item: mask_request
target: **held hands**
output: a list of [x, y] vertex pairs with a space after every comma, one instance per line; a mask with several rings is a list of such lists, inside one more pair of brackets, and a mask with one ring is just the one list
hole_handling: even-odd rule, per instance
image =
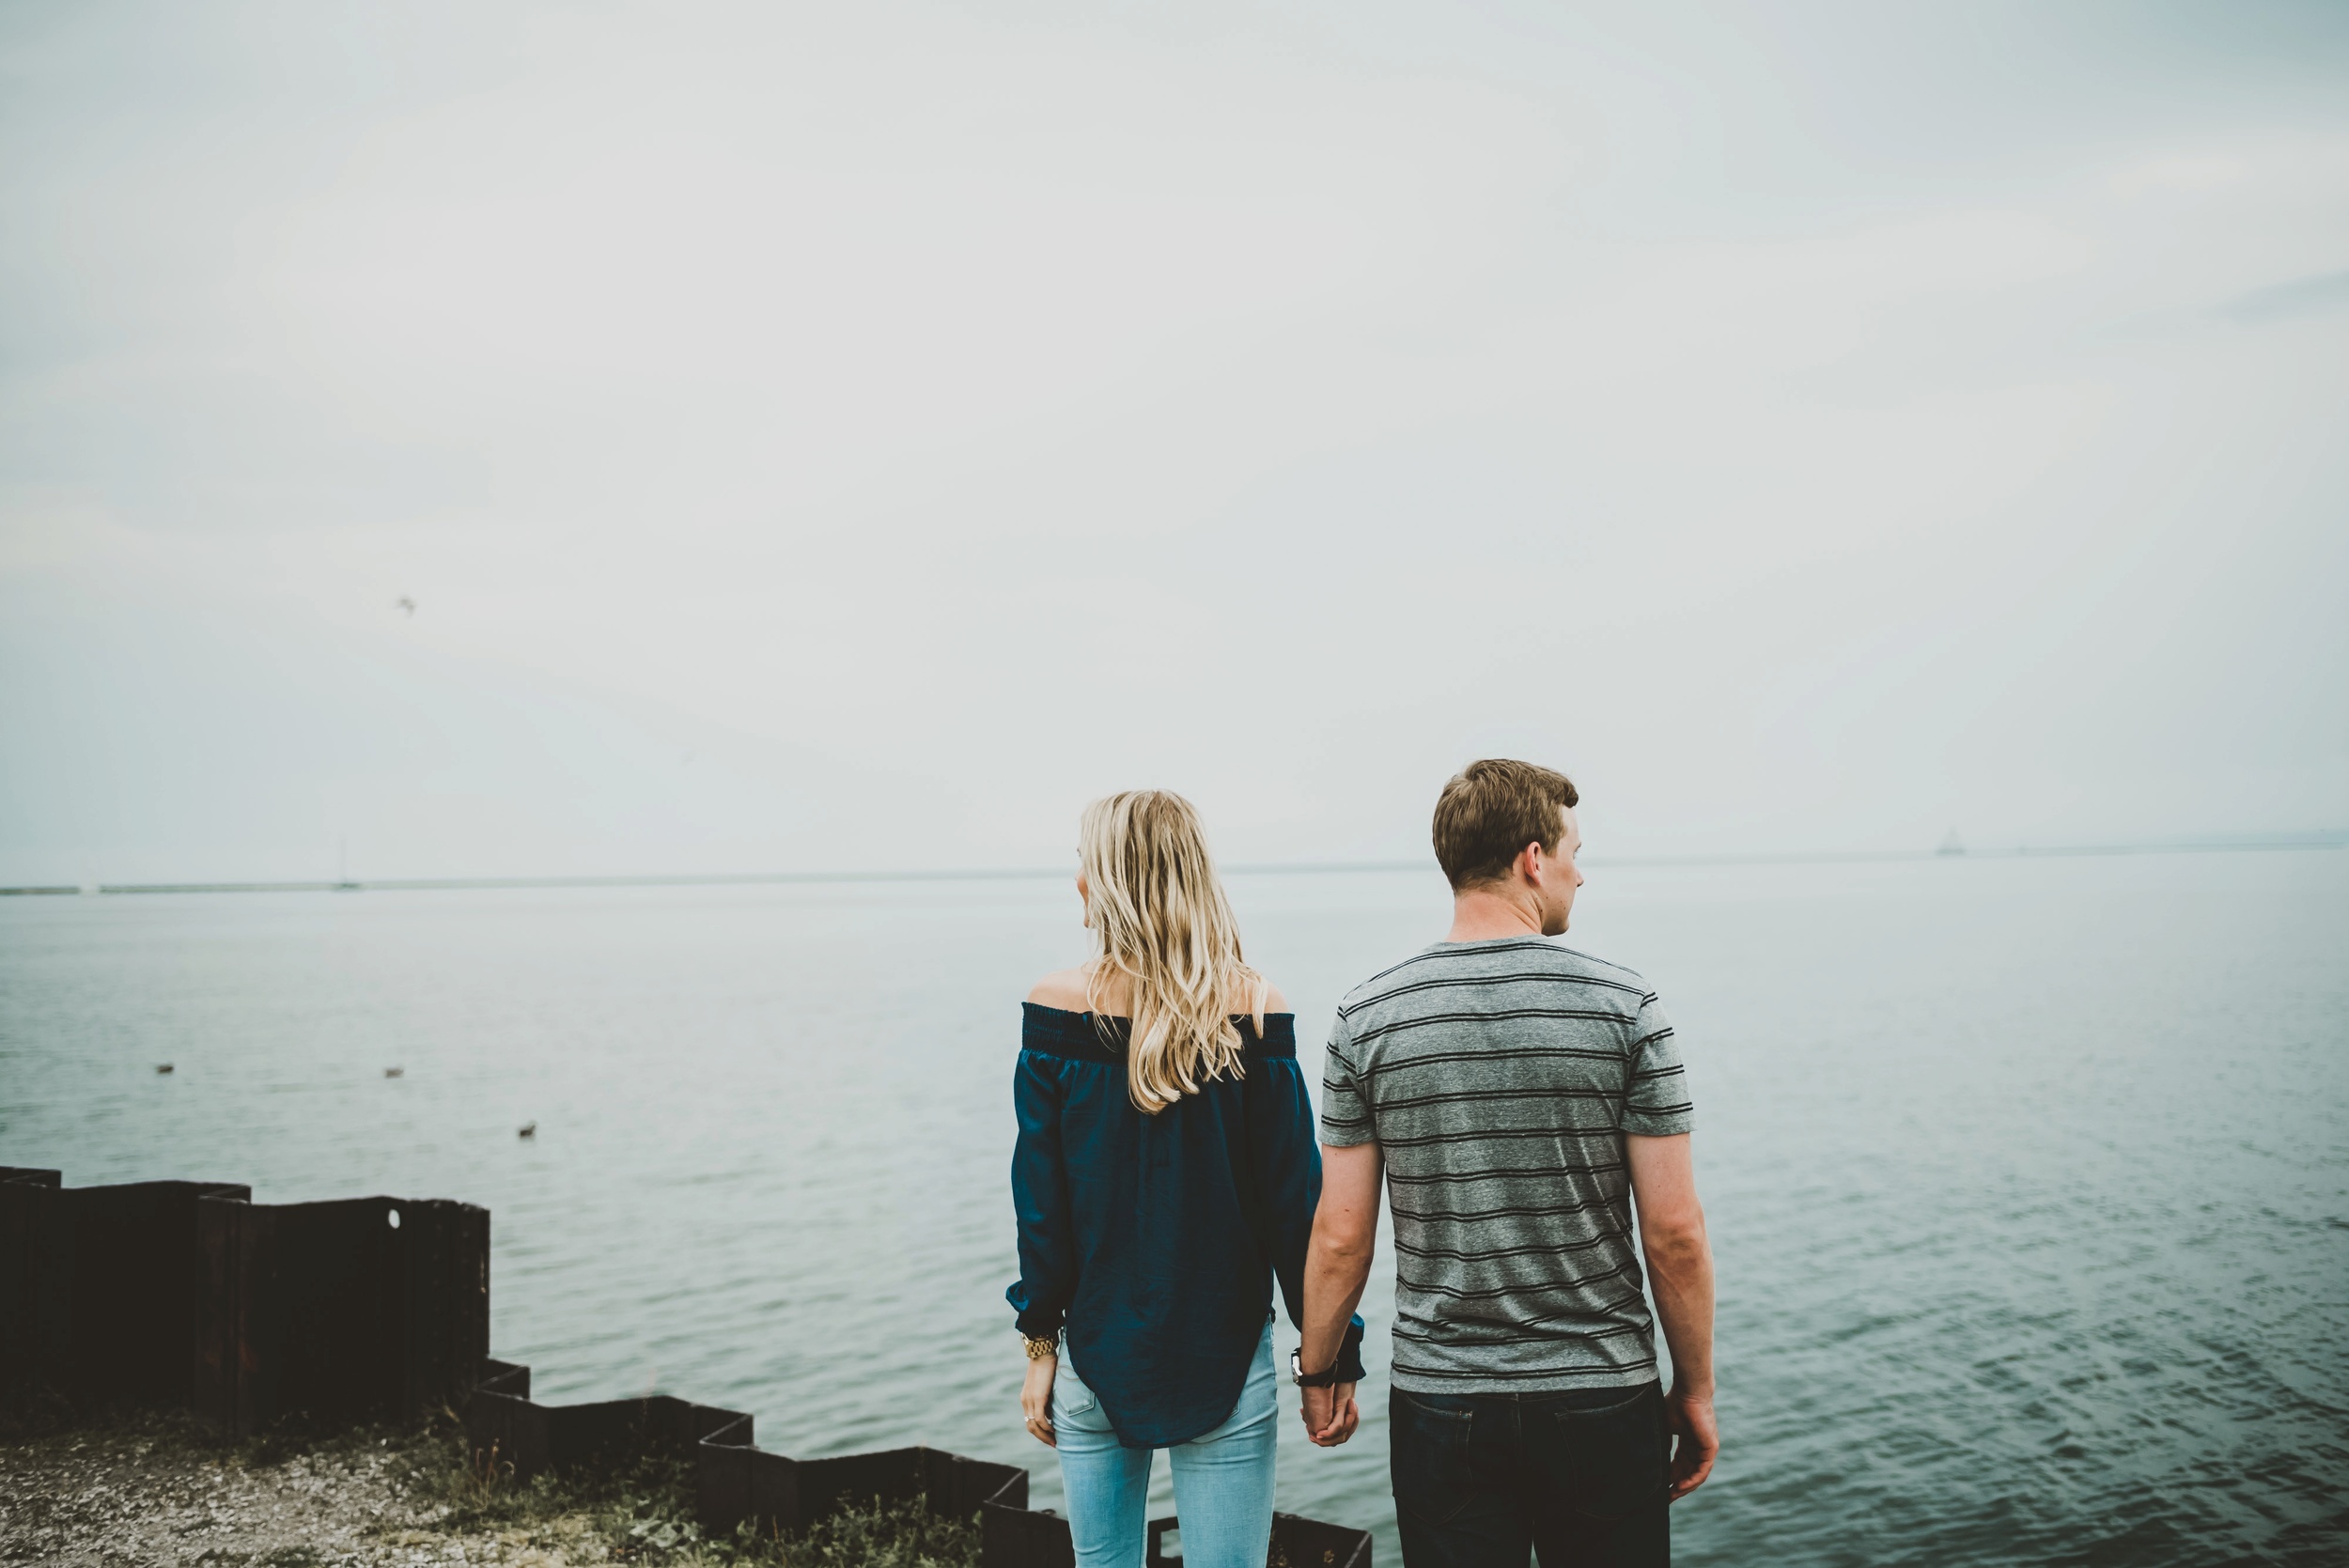
[[1046, 1446], [1056, 1447], [1056, 1436], [1050, 1413], [1057, 1363], [1056, 1356], [1048, 1355], [1028, 1359], [1021, 1393], [1021, 1404], [1027, 1432]]
[[1299, 1389], [1302, 1398], [1301, 1414], [1310, 1440], [1318, 1446], [1332, 1447], [1344, 1444], [1357, 1430], [1360, 1418], [1353, 1383], [1341, 1383], [1330, 1387]]
[[1711, 1397], [1681, 1392], [1677, 1388], [1665, 1400], [1665, 1413], [1669, 1429], [1676, 1437], [1670, 1472], [1669, 1500], [1675, 1502], [1700, 1486], [1708, 1477], [1720, 1446]]

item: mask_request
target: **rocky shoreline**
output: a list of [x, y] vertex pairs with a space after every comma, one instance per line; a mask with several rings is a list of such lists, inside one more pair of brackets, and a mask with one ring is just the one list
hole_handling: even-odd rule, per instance
[[915, 1509], [848, 1515], [796, 1543], [710, 1542], [700, 1538], [680, 1473], [656, 1465], [617, 1479], [519, 1484], [468, 1467], [464, 1443], [454, 1428], [357, 1431], [313, 1440], [223, 1442], [185, 1418], [159, 1416], [0, 1443], [0, 1561], [59, 1568], [414, 1568], [443, 1564], [498, 1564], [527, 1568], [629, 1562], [698, 1568], [762, 1562], [802, 1568], [972, 1568], [977, 1532], [969, 1523], [926, 1517]]

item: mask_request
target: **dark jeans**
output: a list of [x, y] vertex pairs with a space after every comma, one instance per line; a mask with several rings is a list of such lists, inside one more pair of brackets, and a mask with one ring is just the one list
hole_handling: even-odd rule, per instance
[[1541, 1568], [1657, 1568], [1670, 1562], [1667, 1493], [1671, 1439], [1659, 1385], [1517, 1394], [1445, 1395], [1390, 1390], [1391, 1468], [1406, 1568], [1527, 1568], [1529, 1547], [1538, 1552]]

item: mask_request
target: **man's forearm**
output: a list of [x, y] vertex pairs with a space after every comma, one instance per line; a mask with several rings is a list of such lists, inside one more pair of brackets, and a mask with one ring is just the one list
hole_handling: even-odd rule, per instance
[[1299, 1359], [1309, 1373], [1325, 1370], [1336, 1361], [1348, 1326], [1367, 1282], [1373, 1260], [1372, 1248], [1336, 1247], [1316, 1234], [1307, 1252]]
[[1657, 1309], [1672, 1360], [1674, 1391], [1710, 1400], [1714, 1392], [1713, 1355], [1714, 1293], [1713, 1265], [1707, 1238], [1700, 1229], [1696, 1234], [1657, 1239], [1645, 1248]]

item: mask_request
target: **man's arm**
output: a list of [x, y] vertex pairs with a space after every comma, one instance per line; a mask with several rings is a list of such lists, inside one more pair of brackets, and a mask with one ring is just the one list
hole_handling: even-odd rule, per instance
[[1671, 1496], [1673, 1501], [1694, 1490], [1707, 1478], [1719, 1446], [1714, 1413], [1713, 1340], [1714, 1289], [1712, 1262], [1703, 1212], [1694, 1183], [1689, 1135], [1625, 1137], [1641, 1245], [1656, 1302], [1673, 1364], [1674, 1383], [1667, 1403], [1668, 1419], [1678, 1439], [1672, 1465]]
[[[1378, 1144], [1373, 1142], [1322, 1149], [1322, 1187], [1306, 1261], [1299, 1360], [1308, 1373], [1323, 1371], [1336, 1363], [1349, 1323], [1368, 1281], [1375, 1250], [1382, 1161]], [[1350, 1436], [1359, 1421], [1352, 1383], [1302, 1390], [1302, 1414], [1311, 1439], [1320, 1446], [1336, 1446]]]

